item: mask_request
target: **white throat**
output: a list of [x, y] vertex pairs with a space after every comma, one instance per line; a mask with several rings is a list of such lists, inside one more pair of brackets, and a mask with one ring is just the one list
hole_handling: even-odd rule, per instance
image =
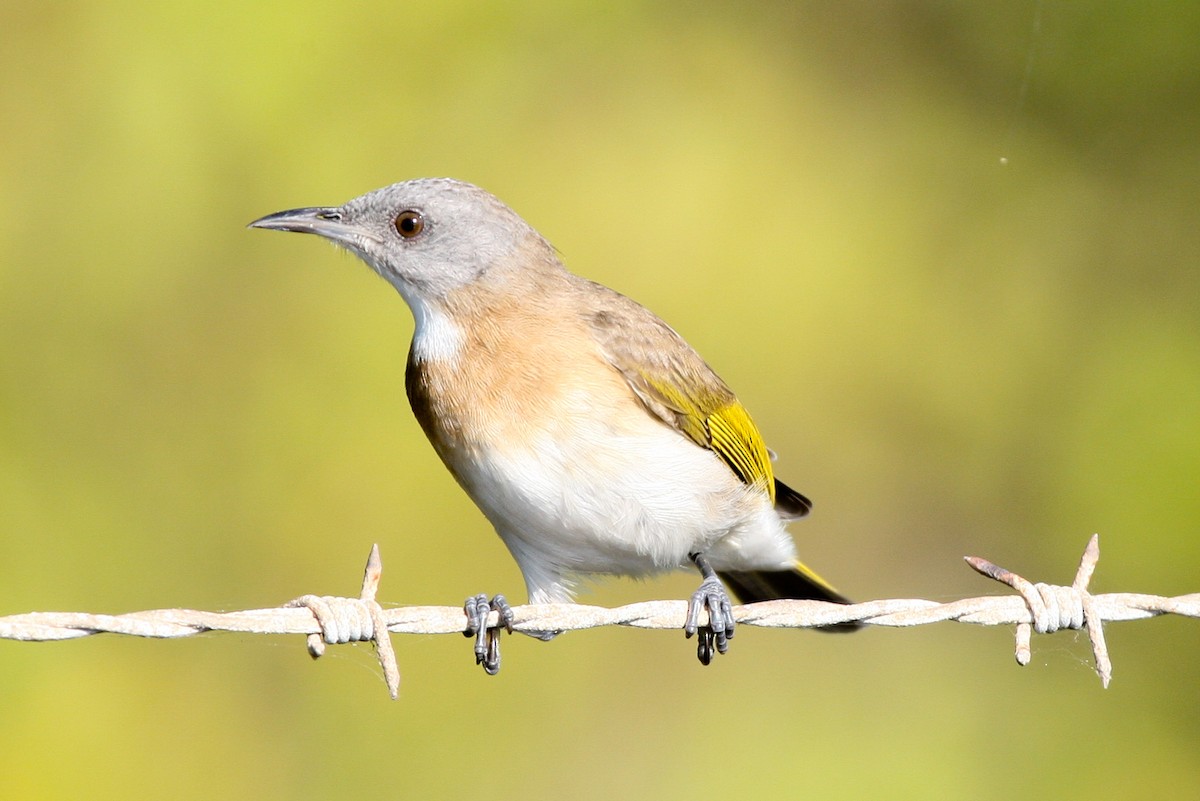
[[412, 355], [419, 360], [429, 362], [457, 362], [465, 340], [464, 331], [443, 310], [416, 298], [406, 298], [413, 312], [415, 323], [412, 348]]

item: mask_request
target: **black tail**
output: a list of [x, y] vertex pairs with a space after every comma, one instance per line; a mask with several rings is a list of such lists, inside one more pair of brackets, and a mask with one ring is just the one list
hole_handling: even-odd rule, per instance
[[[718, 575], [728, 588], [744, 603], [784, 599], [817, 600], [843, 604], [853, 603], [839, 593], [820, 577], [801, 563], [797, 561], [794, 569], [778, 571], [719, 571]], [[821, 627], [816, 630], [830, 632], [848, 632], [862, 628], [860, 623], [844, 623]]]

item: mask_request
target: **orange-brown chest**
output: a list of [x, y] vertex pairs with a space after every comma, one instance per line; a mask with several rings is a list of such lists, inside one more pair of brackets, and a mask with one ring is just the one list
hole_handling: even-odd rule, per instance
[[564, 399], [596, 385], [611, 388], [618, 379], [615, 371], [601, 360], [598, 350], [582, 326], [572, 325], [569, 317], [538, 316], [519, 309], [493, 310], [482, 323], [460, 327], [462, 341], [454, 353], [436, 358], [421, 358], [415, 345], [410, 352], [406, 373], [406, 392], [415, 415], [439, 455], [457, 476], [456, 463], [462, 459], [477, 459], [484, 450], [528, 447], [541, 435], [556, 428], [565, 412]]

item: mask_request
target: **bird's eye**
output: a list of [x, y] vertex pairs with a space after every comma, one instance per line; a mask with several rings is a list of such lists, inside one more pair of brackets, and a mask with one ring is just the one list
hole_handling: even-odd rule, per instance
[[399, 213], [395, 219], [394, 226], [401, 237], [408, 239], [416, 237], [423, 231], [425, 223], [422, 214], [415, 210], [406, 210]]

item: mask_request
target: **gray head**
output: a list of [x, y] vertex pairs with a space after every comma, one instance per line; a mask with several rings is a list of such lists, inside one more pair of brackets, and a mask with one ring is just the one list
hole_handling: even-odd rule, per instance
[[[354, 253], [395, 286], [414, 309], [478, 280], [493, 271], [520, 269], [523, 261], [512, 257], [530, 244], [550, 254], [549, 263], [554, 261], [551, 248], [529, 225], [496, 197], [473, 185], [450, 178], [408, 180], [363, 195], [337, 207], [313, 207], [277, 212], [250, 223], [250, 227], [317, 234]], [[535, 263], [548, 263], [540, 258]]]

